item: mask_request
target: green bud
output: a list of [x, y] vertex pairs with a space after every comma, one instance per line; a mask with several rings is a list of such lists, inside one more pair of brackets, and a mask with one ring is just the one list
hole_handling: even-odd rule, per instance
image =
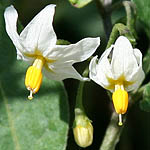
[[74, 126], [73, 128], [74, 138], [76, 142], [79, 146], [84, 148], [91, 145], [93, 140], [93, 127], [90, 120], [84, 115], [79, 115], [75, 117]]

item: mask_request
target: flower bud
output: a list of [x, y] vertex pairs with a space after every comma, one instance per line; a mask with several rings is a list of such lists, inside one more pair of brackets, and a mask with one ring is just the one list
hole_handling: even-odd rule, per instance
[[77, 144], [81, 147], [86, 147], [91, 145], [93, 140], [93, 127], [90, 120], [85, 116], [81, 115], [82, 116], [77, 116], [75, 119], [73, 131], [74, 135], [74, 138]]

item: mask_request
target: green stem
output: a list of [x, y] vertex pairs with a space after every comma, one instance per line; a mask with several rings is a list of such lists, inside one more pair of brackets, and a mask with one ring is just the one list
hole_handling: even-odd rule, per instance
[[125, 35], [129, 34], [129, 30], [128, 29], [124, 24], [120, 23], [116, 24], [115, 24], [110, 35], [110, 36], [106, 49], [109, 48], [113, 43], [114, 45], [114, 43], [116, 39], [119, 35]]
[[99, 150], [115, 150], [115, 148], [116, 144], [120, 141], [119, 140], [123, 126], [121, 127], [117, 125], [118, 118], [118, 114], [115, 113], [117, 112], [113, 112], [111, 118], [109, 125], [107, 128], [104, 139], [103, 140], [101, 146]]
[[77, 93], [76, 102], [75, 109], [78, 108], [82, 110], [84, 110], [82, 100], [82, 96], [84, 84], [84, 82], [80, 81]]
[[135, 39], [131, 32], [130, 31], [128, 27], [121, 23], [117, 23], [119, 24], [115, 24], [110, 35], [110, 36], [106, 49], [109, 48], [113, 43], [114, 45], [114, 43], [116, 39], [119, 35], [123, 35], [126, 36], [133, 45], [135, 44]]
[[126, 24], [129, 29], [134, 36], [136, 39], [137, 37], [137, 35], [135, 29], [136, 15], [137, 17], [136, 10], [134, 3], [133, 3], [129, 1], [123, 1], [122, 3], [125, 8], [127, 17], [127, 23]]
[[[80, 113], [84, 114], [84, 109], [82, 101], [83, 97], [82, 99], [83, 94], [83, 90], [85, 82], [81, 81], [80, 81], [77, 93], [76, 101], [75, 110], [75, 115], [78, 114], [82, 114]], [[83, 77], [87, 77], [89, 72], [88, 68], [86, 68], [83, 73], [83, 75], [82, 73]]]

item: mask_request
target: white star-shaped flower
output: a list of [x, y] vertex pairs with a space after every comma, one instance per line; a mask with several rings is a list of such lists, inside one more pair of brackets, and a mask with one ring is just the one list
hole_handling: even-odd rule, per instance
[[122, 124], [121, 118], [121, 114], [123, 114], [126, 112], [128, 105], [128, 95], [127, 91], [131, 91], [137, 89], [140, 85], [144, 79], [145, 75], [142, 69], [142, 53], [137, 49], [133, 49], [131, 44], [127, 38], [123, 36], [120, 36], [116, 41], [114, 45], [113, 45], [104, 52], [99, 60], [98, 60], [96, 55], [92, 60], [91, 60], [89, 68], [90, 72], [90, 78], [98, 84], [102, 86], [104, 88], [112, 92], [113, 92], [113, 97], [112, 95], [114, 106], [116, 111], [119, 115], [120, 125]]
[[80, 80], [87, 80], [87, 78], [83, 78], [74, 68], [72, 65], [77, 62], [81, 62], [85, 60], [91, 56], [96, 50], [100, 43], [100, 38], [87, 38], [83, 39], [75, 44], [65, 45], [56, 45], [57, 38], [52, 26], [53, 18], [55, 11], [55, 5], [52, 4], [45, 7], [40, 13], [36, 15], [33, 19], [23, 30], [20, 35], [17, 33], [17, 29], [16, 24], [18, 16], [17, 12], [13, 6], [7, 7], [4, 13], [5, 22], [6, 24], [6, 30], [8, 34], [16, 48], [17, 52], [17, 59], [21, 59], [27, 62], [32, 65], [28, 68], [26, 75], [25, 84], [30, 93], [29, 99], [32, 99], [32, 94], [37, 92], [39, 90], [42, 80], [42, 72], [50, 79], [59, 81], [68, 78], [74, 78]]

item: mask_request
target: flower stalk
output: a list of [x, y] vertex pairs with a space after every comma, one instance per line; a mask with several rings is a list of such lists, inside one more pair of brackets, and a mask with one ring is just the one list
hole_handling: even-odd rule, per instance
[[134, 45], [135, 45], [135, 41], [136, 43], [135, 39], [131, 33], [128, 27], [121, 23], [116, 23], [118, 24], [115, 24], [110, 35], [109, 40], [107, 44], [107, 45], [106, 49], [110, 47], [115, 41], [119, 35], [123, 35], [128, 38], [130, 42]]
[[[93, 140], [93, 127], [91, 123], [91, 121], [87, 116], [85, 113], [82, 101], [82, 95], [85, 82], [80, 81], [78, 90], [76, 100], [75, 111], [74, 109], [75, 113], [75, 119], [73, 125], [73, 130], [74, 138], [78, 146], [79, 145], [81, 147], [86, 147], [92, 144]], [[89, 76], [88, 75], [88, 71], [89, 72], [88, 68], [86, 68], [82, 75], [85, 77]]]
[[[100, 148], [99, 150], [115, 150], [115, 147], [118, 142], [119, 142], [119, 137], [120, 139], [121, 132], [123, 128], [123, 125], [122, 127], [118, 126], [116, 122], [117, 122], [118, 118], [118, 115], [114, 112], [113, 111], [110, 122], [105, 133], [105, 135]], [[124, 119], [125, 121], [125, 116]]]
[[[84, 109], [82, 101], [83, 94], [83, 90], [85, 82], [81, 81], [80, 80], [79, 85], [77, 93], [76, 100], [75, 110], [78, 109], [79, 109], [84, 112]], [[87, 77], [89, 72], [88, 68], [86, 68], [83, 73], [83, 75], [82, 73], [83, 77]]]

